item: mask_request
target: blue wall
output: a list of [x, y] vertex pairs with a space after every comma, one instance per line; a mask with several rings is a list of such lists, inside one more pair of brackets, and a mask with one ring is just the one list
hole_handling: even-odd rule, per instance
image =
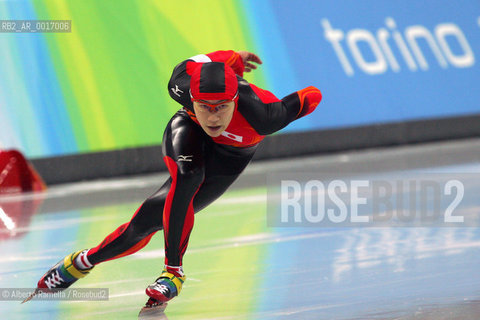
[[480, 113], [480, 72], [479, 68], [480, 46], [480, 1], [434, 1], [430, 0], [414, 1], [303, 1], [271, 0], [250, 4], [252, 22], [260, 49], [266, 65], [267, 78], [279, 96], [285, 95], [292, 91], [292, 87], [314, 85], [322, 90], [324, 98], [319, 111], [287, 128], [287, 131], [351, 126]]

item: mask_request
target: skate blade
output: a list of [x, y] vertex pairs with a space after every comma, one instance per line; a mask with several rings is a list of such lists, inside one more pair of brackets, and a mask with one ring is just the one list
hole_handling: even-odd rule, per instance
[[31, 300], [39, 291], [39, 289], [36, 289], [33, 293], [29, 295], [26, 299], [21, 302], [21, 304], [22, 304]]
[[168, 320], [168, 319], [164, 312], [167, 306], [167, 303], [160, 303], [153, 305], [149, 306], [147, 305], [143, 307], [139, 313], [138, 318], [138, 319], [145, 320], [149, 319], [154, 320], [152, 319], [161, 320]]

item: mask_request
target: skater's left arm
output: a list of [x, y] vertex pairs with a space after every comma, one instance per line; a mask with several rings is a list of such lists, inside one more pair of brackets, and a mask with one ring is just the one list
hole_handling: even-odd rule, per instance
[[244, 72], [249, 72], [253, 70], [257, 69], [256, 64], [262, 64], [262, 60], [255, 54], [247, 51], [238, 51], [228, 50], [226, 51], [216, 51], [205, 55], [212, 61], [223, 62], [228, 65], [233, 69], [236, 74], [242, 77]]
[[271, 92], [259, 88], [252, 84], [240, 85], [240, 99], [245, 99], [239, 102], [239, 106], [251, 106], [249, 107], [244, 107], [244, 111], [242, 112], [247, 120], [260, 135], [268, 135], [280, 130], [293, 121], [312, 113], [320, 102], [322, 98], [320, 90], [315, 87], [310, 86], [286, 96], [281, 100], [275, 97]]

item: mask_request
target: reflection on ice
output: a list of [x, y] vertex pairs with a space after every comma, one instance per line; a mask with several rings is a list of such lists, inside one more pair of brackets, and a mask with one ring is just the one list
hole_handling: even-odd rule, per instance
[[369, 268], [380, 264], [389, 265], [394, 272], [405, 272], [405, 260], [419, 260], [431, 258], [438, 256], [447, 256], [461, 254], [468, 250], [480, 247], [480, 239], [474, 228], [440, 228], [436, 229], [420, 228], [383, 228], [381, 229], [356, 229], [346, 230], [344, 245], [335, 251], [335, 256], [332, 262], [333, 279], [336, 283], [354, 269], [360, 269]]

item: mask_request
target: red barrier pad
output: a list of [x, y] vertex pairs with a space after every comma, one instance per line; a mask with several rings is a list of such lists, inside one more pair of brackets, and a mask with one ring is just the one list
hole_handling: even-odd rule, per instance
[[12, 194], [24, 192], [41, 191], [45, 190], [46, 186], [42, 179], [32, 166], [18, 150], [0, 150], [0, 195], [5, 194]]

